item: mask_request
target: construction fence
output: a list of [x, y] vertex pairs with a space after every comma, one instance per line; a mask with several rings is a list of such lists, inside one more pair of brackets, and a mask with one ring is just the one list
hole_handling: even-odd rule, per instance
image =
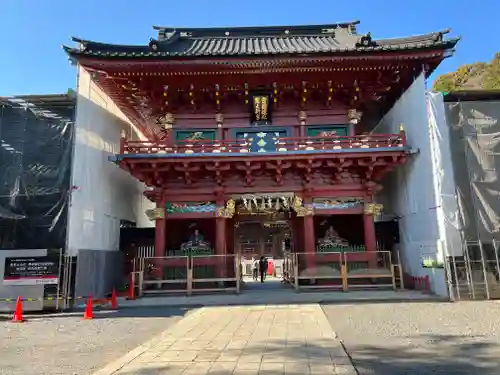
[[445, 263], [450, 297], [455, 300], [474, 299], [493, 299], [500, 298], [499, 268], [500, 216], [500, 183], [499, 178], [500, 154], [498, 150], [498, 140], [500, 136], [500, 100], [484, 98], [465, 92], [459, 95], [453, 93], [444, 97], [446, 117], [449, 131], [449, 147], [455, 184], [458, 209], [456, 215], [458, 219], [457, 231], [459, 232], [462, 249], [452, 249]]
[[128, 289], [126, 285], [128, 280], [122, 266], [124, 263], [122, 253], [118, 251], [86, 250], [78, 250], [78, 256], [68, 256], [62, 249], [44, 250], [18, 250], [0, 251], [0, 274], [3, 278], [3, 282], [0, 286], [0, 311], [13, 311], [16, 301], [20, 296], [25, 311], [55, 310], [60, 311], [85, 304], [89, 297], [95, 300], [104, 300], [110, 297], [113, 290], [125, 294]]
[[393, 289], [402, 288], [402, 275], [398, 274], [402, 267], [394, 266], [390, 251], [377, 251], [375, 252], [334, 252], [312, 253], [287, 253], [284, 262], [284, 277], [297, 291], [311, 289], [328, 289], [346, 292], [350, 290], [363, 289]]
[[[285, 253], [284, 259], [278, 261], [280, 270], [279, 275], [288, 284], [298, 292], [310, 289], [346, 291], [360, 289], [387, 289], [394, 290], [404, 288], [403, 277], [400, 264], [395, 264], [390, 251], [377, 251], [375, 252]], [[242, 278], [246, 273], [246, 264], [239, 255], [229, 255], [170, 256], [160, 257], [144, 257], [135, 259], [131, 282], [138, 296], [142, 296], [158, 294], [179, 294], [192, 295], [197, 293], [216, 292], [229, 292], [240, 293], [246, 288]]]
[[489, 243], [484, 243], [481, 241], [468, 241], [464, 243], [463, 256], [456, 256], [448, 257], [446, 264], [447, 278], [448, 285], [451, 300], [473, 300], [500, 299], [500, 266], [499, 259], [500, 243], [493, 241]]
[[240, 293], [242, 268], [239, 255], [229, 255], [201, 255], [181, 256], [147, 257], [138, 258], [134, 259], [133, 282], [137, 287], [138, 296], [153, 294], [180, 293], [189, 295], [199, 292], [215, 292], [222, 291]]

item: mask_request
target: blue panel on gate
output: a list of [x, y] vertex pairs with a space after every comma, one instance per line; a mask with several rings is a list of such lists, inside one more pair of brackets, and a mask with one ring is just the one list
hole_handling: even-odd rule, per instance
[[289, 132], [287, 128], [264, 127], [256, 127], [258, 128], [241, 129], [237, 129], [235, 136], [236, 139], [243, 139], [247, 140], [250, 144], [250, 152], [257, 152], [261, 153], [268, 152], [275, 152], [278, 138], [284, 138], [289, 136]]

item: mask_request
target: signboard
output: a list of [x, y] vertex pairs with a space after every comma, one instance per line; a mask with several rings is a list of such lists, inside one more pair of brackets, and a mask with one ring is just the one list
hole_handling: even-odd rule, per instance
[[438, 240], [436, 243], [430, 242], [422, 242], [418, 244], [420, 255], [421, 260], [421, 264], [423, 268], [444, 268], [444, 266], [440, 249], [441, 245], [441, 241]]
[[251, 107], [251, 121], [254, 123], [267, 123], [271, 122], [271, 113], [272, 109], [271, 100], [271, 95], [267, 94], [253, 94], [251, 102], [252, 106]]
[[5, 258], [5, 264], [3, 282], [4, 285], [37, 285], [58, 284], [59, 265], [59, 255], [55, 256], [33, 257], [20, 258], [20, 257]]

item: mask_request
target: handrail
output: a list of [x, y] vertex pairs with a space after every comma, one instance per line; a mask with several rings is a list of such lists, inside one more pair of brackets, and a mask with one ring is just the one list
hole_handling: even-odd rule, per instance
[[[285, 137], [275, 139], [275, 150], [267, 150], [276, 152], [297, 151], [308, 151], [353, 149], [405, 147], [406, 143], [406, 138], [404, 132], [393, 134], [367, 134], [351, 136], [341, 136], [331, 135], [325, 136]], [[252, 151], [252, 145], [248, 140], [244, 139], [208, 140], [182, 140], [172, 144], [170, 141], [143, 141], [127, 140], [122, 138], [120, 150], [121, 154], [175, 154], [179, 153], [183, 154], [202, 153], [248, 153]]]
[[351, 136], [322, 136], [296, 137], [278, 138], [277, 143], [277, 151], [297, 151], [304, 150], [308, 151], [317, 150], [337, 150], [353, 148], [379, 148], [404, 147], [406, 142], [404, 134], [399, 133], [397, 134], [371, 134]]

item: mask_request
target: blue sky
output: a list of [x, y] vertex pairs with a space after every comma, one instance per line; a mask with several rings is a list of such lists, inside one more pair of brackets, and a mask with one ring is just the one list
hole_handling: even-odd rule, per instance
[[489, 61], [500, 48], [499, 28], [500, 0], [405, 0], [307, 0], [303, 1], [293, 0], [193, 0], [189, 1], [149, 0], [136, 1], [100, 0], [69, 1], [65, 0], [3, 0], [0, 9], [0, 96], [23, 94], [58, 93], [75, 87], [76, 73], [61, 48], [61, 44], [71, 44], [70, 36], [99, 41], [124, 44], [146, 44], [151, 36], [155, 35], [151, 25], [196, 27], [312, 24], [361, 20], [358, 31], [364, 33], [370, 31], [375, 38], [397, 37], [430, 32], [450, 28], [453, 36], [462, 36], [456, 55], [442, 64], [437, 74], [454, 70], [460, 65], [477, 61]]

